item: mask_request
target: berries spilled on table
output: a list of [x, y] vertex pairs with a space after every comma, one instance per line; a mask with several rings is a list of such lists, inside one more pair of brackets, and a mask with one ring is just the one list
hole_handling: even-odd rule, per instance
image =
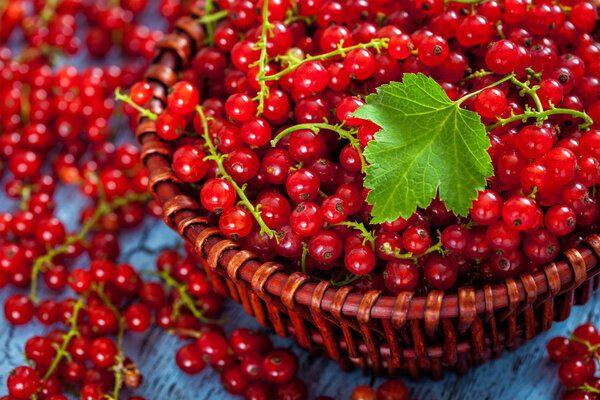
[[600, 334], [594, 325], [587, 323], [577, 326], [569, 338], [561, 336], [553, 337], [546, 345], [547, 354], [552, 361], [560, 364], [558, 371], [558, 377], [560, 381], [567, 389], [562, 398], [564, 400], [593, 400], [600, 397], [600, 378], [596, 377], [600, 344]]

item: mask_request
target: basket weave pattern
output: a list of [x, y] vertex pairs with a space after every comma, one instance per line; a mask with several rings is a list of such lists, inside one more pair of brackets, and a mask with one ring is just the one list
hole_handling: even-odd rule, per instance
[[[333, 288], [328, 281], [315, 282], [300, 272], [288, 274], [282, 265], [274, 262], [261, 263], [252, 252], [243, 250], [234, 242], [227, 239], [201, 215], [201, 207], [177, 178], [170, 167], [171, 146], [159, 139], [152, 121], [142, 118], [137, 129], [136, 136], [142, 148], [142, 157], [150, 172], [150, 191], [163, 205], [165, 222], [194, 246], [215, 289], [239, 303], [263, 325], [272, 327], [279, 336], [293, 336], [301, 346], [307, 349], [323, 349], [344, 368], [352, 364], [384, 374], [404, 373], [416, 378], [425, 375], [440, 379], [446, 369], [464, 373], [468, 368], [500, 355], [503, 349], [514, 349], [539, 333], [549, 329], [553, 320], [563, 320], [567, 318], [573, 305], [586, 303], [599, 284], [600, 235], [590, 235], [581, 248], [568, 250], [560, 260], [544, 266], [541, 272], [521, 275], [518, 279], [506, 279], [502, 284], [486, 285], [482, 288], [460, 287], [456, 295], [433, 290], [425, 297], [415, 297], [412, 292], [402, 293], [395, 297], [382, 295], [381, 291], [371, 291], [364, 294], [353, 293], [351, 287]], [[165, 36], [157, 45], [159, 54], [147, 72], [146, 79], [152, 84], [155, 94], [150, 106], [153, 112], [160, 113], [164, 108], [168, 88], [177, 81], [177, 73], [187, 67], [204, 38], [203, 28], [194, 21], [203, 14], [201, 10], [192, 10], [192, 16], [178, 19], [173, 33]]]

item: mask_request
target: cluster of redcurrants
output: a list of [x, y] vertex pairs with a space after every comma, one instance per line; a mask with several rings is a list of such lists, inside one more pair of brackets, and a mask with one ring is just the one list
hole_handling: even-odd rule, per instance
[[[226, 17], [214, 27], [214, 46], [200, 47], [181, 80], [171, 89], [166, 110], [155, 119], [158, 136], [173, 143], [173, 170], [184, 182], [202, 183], [199, 200], [221, 231], [264, 260], [278, 259], [321, 278], [344, 277], [344, 271], [371, 278], [354, 280], [358, 290], [377, 289], [392, 294], [413, 290], [422, 295], [432, 288], [448, 290], [462, 283], [475, 284], [539, 271], [541, 265], [554, 259], [562, 250], [578, 245], [588, 232], [598, 232], [599, 207], [594, 188], [600, 181], [600, 130], [579, 128], [583, 119], [568, 113], [586, 111], [593, 119], [600, 114], [600, 46], [590, 34], [596, 23], [596, 10], [590, 2], [571, 0], [530, 5], [526, 0], [489, 1], [468, 5], [438, 0], [417, 0], [406, 2], [350, 0], [298, 1], [293, 8], [288, 1], [268, 1], [268, 30], [262, 30], [263, 4], [245, 0], [222, 0], [216, 16]], [[512, 120], [490, 129], [490, 154], [495, 171], [487, 190], [480, 192], [467, 217], [457, 217], [438, 200], [408, 218], [370, 226], [370, 207], [366, 202], [361, 148], [374, 138], [378, 125], [349, 116], [378, 85], [402, 78], [402, 74], [419, 72], [434, 77], [453, 100], [490, 85], [510, 73], [514, 78], [464, 101], [463, 106], [478, 112], [487, 126], [523, 113], [546, 119], [535, 124]], [[140, 82], [130, 94], [135, 105], [144, 106], [153, 93], [149, 83]], [[342, 138], [334, 123], [356, 129], [358, 144]], [[283, 130], [303, 123], [307, 129], [298, 129], [270, 143]], [[207, 134], [219, 154], [211, 154], [205, 137], [194, 136]], [[326, 122], [331, 128], [315, 132], [314, 125]], [[438, 244], [432, 243], [437, 231], [442, 233]], [[266, 39], [266, 64], [261, 50]], [[249, 202], [244, 202], [239, 190], [244, 190]], [[200, 103], [205, 119], [196, 110]], [[435, 250], [446, 252], [442, 258]]]
[[[307, 388], [304, 382], [294, 376], [297, 369], [297, 359], [294, 353], [284, 349], [274, 349], [269, 337], [246, 328], [237, 328], [227, 339], [219, 326], [212, 326], [200, 332], [195, 343], [185, 344], [176, 353], [176, 362], [180, 369], [189, 374], [194, 374], [204, 369], [207, 364], [220, 372], [222, 385], [227, 392], [238, 395], [243, 395], [245, 400], [261, 400], [274, 399], [299, 400], [307, 398]], [[370, 386], [360, 385], [353, 389], [351, 400], [409, 400], [408, 388], [399, 380], [390, 380], [380, 385], [377, 391]], [[319, 396], [315, 400], [332, 400], [327, 396]]]
[[297, 368], [297, 359], [294, 353], [285, 349], [274, 349], [269, 337], [255, 332], [247, 328], [239, 328], [232, 332], [228, 340], [225, 336], [223, 329], [218, 326], [202, 330], [194, 343], [182, 345], [176, 353], [176, 361], [179, 368], [189, 374], [195, 374], [203, 370], [207, 364], [219, 372], [222, 386], [229, 393], [235, 395], [243, 395], [245, 400], [274, 399], [302, 399], [307, 398], [307, 388], [305, 383], [295, 376]]
[[[5, 317], [12, 325], [24, 325], [35, 319], [44, 326], [63, 325], [44, 336], [34, 336], [26, 342], [24, 353], [29, 363], [12, 371], [7, 382], [9, 397], [3, 399], [28, 399], [34, 395], [43, 400], [64, 400], [63, 388], [79, 386], [80, 398], [87, 400], [117, 399], [121, 387], [138, 388], [143, 380], [140, 370], [124, 353], [122, 341], [125, 332], [141, 333], [147, 331], [154, 320], [159, 327], [184, 338], [210, 330], [223, 329], [219, 326], [207, 324], [201, 327], [201, 322], [212, 322], [211, 318], [219, 314], [223, 298], [214, 292], [211, 285], [199, 268], [192, 248], [188, 247], [188, 257], [182, 258], [175, 250], [164, 250], [157, 258], [155, 274], [164, 278], [168, 285], [154, 281], [145, 281], [130, 264], [116, 264], [105, 258], [92, 260], [88, 269], [74, 268], [68, 275], [68, 285], [78, 297], [57, 301], [50, 297], [35, 305], [29, 297], [19, 294], [9, 297], [4, 306]], [[141, 400], [141, 396], [132, 396], [129, 400]], [[182, 360], [178, 352], [177, 363]]]
[[[137, 21], [137, 17], [146, 9], [149, 0], [125, 0], [117, 2], [105, 1], [86, 2], [79, 0], [46, 1], [42, 0], [16, 0], [7, 2], [0, 11], [0, 43], [6, 43], [18, 28], [22, 29], [26, 43], [25, 58], [35, 58], [41, 56], [50, 56], [55, 57], [59, 54], [75, 55], [81, 47], [81, 37], [83, 36], [88, 53], [94, 57], [101, 58], [107, 55], [113, 47], [119, 47], [126, 56], [142, 56], [149, 60], [154, 54], [154, 44], [162, 35], [161, 30], [155, 30]], [[84, 16], [86, 30], [85, 35], [78, 35], [78, 16]]]
[[598, 350], [600, 347], [600, 335], [597, 329], [594, 325], [588, 323], [577, 326], [569, 338], [558, 336], [553, 338], [547, 343], [546, 348], [548, 354], [551, 360], [560, 364], [558, 372], [558, 376], [562, 384], [566, 386], [567, 390], [562, 397], [563, 400], [594, 400], [598, 398], [600, 394], [600, 378], [595, 376], [598, 368]]

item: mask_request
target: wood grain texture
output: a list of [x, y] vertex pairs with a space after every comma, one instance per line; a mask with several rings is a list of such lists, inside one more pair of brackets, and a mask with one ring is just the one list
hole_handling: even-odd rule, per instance
[[[404, 379], [410, 388], [412, 398], [421, 400], [468, 399], [519, 399], [538, 400], [555, 399], [559, 397], [560, 385], [556, 377], [557, 366], [547, 359], [544, 348], [546, 341], [554, 335], [566, 334], [578, 324], [584, 322], [600, 323], [600, 311], [596, 305], [600, 300], [600, 294], [595, 294], [587, 305], [574, 308], [568, 321], [554, 324], [550, 331], [537, 337], [513, 353], [507, 352], [500, 359], [491, 361], [460, 378], [448, 373], [442, 381], [423, 380], [416, 382]], [[182, 341], [155, 328], [144, 334], [127, 333], [125, 341], [129, 356], [140, 366], [145, 378], [143, 386], [136, 392], [150, 400], [166, 400], [226, 399], [231, 398], [221, 389], [218, 377], [210, 368], [195, 376], [186, 376], [177, 369], [174, 362], [174, 353]], [[340, 371], [337, 364], [316, 354], [309, 354], [292, 343], [291, 339], [282, 339], [270, 333], [278, 347], [292, 347], [300, 357], [300, 375], [309, 385], [310, 399], [320, 395], [328, 395], [336, 399], [349, 399], [353, 387], [359, 384], [370, 384], [373, 378], [361, 374], [358, 370], [346, 373]], [[181, 240], [161, 220], [147, 220], [142, 227], [133, 232], [126, 232], [122, 237], [122, 260], [129, 262], [139, 269], [153, 269], [156, 254], [164, 247], [181, 246]], [[0, 394], [5, 394], [4, 383], [10, 370], [21, 363], [24, 344], [28, 337], [48, 331], [38, 324], [33, 324], [26, 327], [12, 328], [1, 318], [0, 323]], [[60, 189], [57, 194], [58, 214], [70, 230], [75, 228], [73, 215], [77, 215], [83, 205], [72, 201], [78, 197], [72, 188]], [[261, 331], [265, 331], [254, 319], [246, 315], [243, 308], [231, 301], [227, 301], [224, 314], [229, 320], [225, 327], [228, 332], [240, 326], [247, 326]], [[5, 299], [11, 291], [0, 291], [0, 299]], [[83, 266], [89, 261], [82, 259], [74, 265]], [[381, 383], [383, 379], [375, 379], [375, 386]], [[6, 200], [0, 196], [0, 205]]]

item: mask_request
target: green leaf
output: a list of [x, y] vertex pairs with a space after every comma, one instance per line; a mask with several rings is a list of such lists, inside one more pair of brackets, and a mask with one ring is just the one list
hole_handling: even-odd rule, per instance
[[460, 108], [460, 101], [452, 102], [440, 85], [430, 78], [420, 74], [404, 74], [402, 83], [396, 82], [380, 86], [375, 93], [368, 96], [365, 104], [352, 114], [357, 117], [371, 121], [382, 127], [365, 149], [364, 154], [369, 164], [366, 171], [365, 186], [371, 189], [366, 200], [372, 206], [373, 223], [396, 220], [399, 216], [408, 218], [415, 212], [417, 207], [426, 208], [438, 192], [448, 209], [459, 215], [466, 215], [479, 191], [485, 188], [487, 178], [493, 175], [493, 168], [487, 150], [490, 145], [485, 128], [476, 113]]

